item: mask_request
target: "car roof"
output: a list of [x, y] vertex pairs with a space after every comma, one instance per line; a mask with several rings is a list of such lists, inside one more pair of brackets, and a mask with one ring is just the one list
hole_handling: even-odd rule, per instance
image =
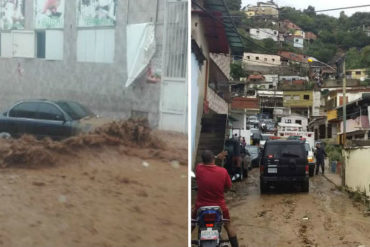
[[306, 143], [304, 141], [296, 140], [284, 140], [279, 139], [275, 140], [269, 140], [265, 143], [268, 144], [266, 143], [271, 144], [280, 144], [278, 145], [285, 144], [302, 144]]

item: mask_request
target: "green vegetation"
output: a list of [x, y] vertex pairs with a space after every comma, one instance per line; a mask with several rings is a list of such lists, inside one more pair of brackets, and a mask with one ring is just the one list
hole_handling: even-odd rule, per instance
[[242, 62], [235, 62], [230, 65], [230, 75], [234, 80], [238, 80], [242, 77], [247, 77], [248, 75], [245, 70], [243, 70], [241, 63]]
[[291, 7], [282, 7], [279, 14], [279, 19], [283, 20], [287, 19], [299, 26], [306, 32], [314, 32], [319, 38], [312, 42], [305, 42], [303, 51], [285, 43], [281, 44], [270, 39], [262, 40], [254, 40], [249, 37], [248, 32], [250, 28], [269, 28], [279, 30], [278, 23], [271, 20], [258, 18], [252, 18], [248, 19], [244, 12], [240, 10], [240, 0], [227, 0], [226, 2], [229, 7], [232, 16], [234, 16], [233, 20], [240, 34], [244, 37], [245, 51], [248, 52], [275, 54], [280, 50], [302, 53], [312, 56], [326, 63], [331, 61], [335, 55], [342, 54], [348, 52], [346, 59], [347, 69], [360, 68], [370, 68], [370, 38], [363, 30], [363, 28], [369, 26], [370, 13], [364, 13], [358, 12], [349, 17], [342, 11], [339, 18], [332, 17], [324, 14], [316, 14], [314, 7], [310, 6], [302, 11]]
[[241, 0], [225, 0], [225, 2], [229, 10], [240, 10], [241, 8]]

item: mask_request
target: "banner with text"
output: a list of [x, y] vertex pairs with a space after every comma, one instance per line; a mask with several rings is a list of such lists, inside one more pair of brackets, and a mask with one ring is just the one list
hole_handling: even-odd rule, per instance
[[36, 0], [34, 1], [35, 23], [35, 28], [37, 29], [60, 28], [64, 28], [64, 19], [65, 5], [65, 1], [63, 0]]

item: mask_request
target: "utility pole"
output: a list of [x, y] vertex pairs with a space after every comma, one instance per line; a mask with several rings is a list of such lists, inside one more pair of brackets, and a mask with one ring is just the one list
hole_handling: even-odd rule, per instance
[[346, 82], [345, 57], [343, 59], [343, 100], [343, 147], [344, 159], [341, 170], [342, 183], [343, 187], [345, 184], [345, 178], [346, 160], [346, 153], [345, 149], [346, 143], [346, 103], [347, 105], [346, 98]]
[[345, 63], [345, 57], [343, 60], [343, 90], [342, 88], [343, 94], [343, 146], [345, 146], [346, 142], [346, 103], [347, 105], [346, 98], [346, 80]]

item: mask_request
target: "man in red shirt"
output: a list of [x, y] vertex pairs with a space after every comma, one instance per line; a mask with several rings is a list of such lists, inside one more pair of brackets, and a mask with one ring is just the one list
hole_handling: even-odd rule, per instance
[[[232, 247], [238, 247], [238, 243], [237, 239], [236, 232], [230, 223], [230, 215], [224, 197], [224, 192], [231, 188], [232, 185], [230, 177], [226, 169], [215, 165], [214, 163], [215, 157], [211, 151], [207, 150], [202, 153], [202, 159], [203, 163], [197, 165], [195, 173], [198, 189], [197, 197], [195, 205], [192, 212], [192, 218], [195, 219], [196, 217], [197, 211], [200, 207], [207, 206], [220, 206], [223, 212], [223, 218], [228, 221], [223, 224], [226, 230]], [[224, 154], [222, 152], [218, 157], [222, 156]]]

